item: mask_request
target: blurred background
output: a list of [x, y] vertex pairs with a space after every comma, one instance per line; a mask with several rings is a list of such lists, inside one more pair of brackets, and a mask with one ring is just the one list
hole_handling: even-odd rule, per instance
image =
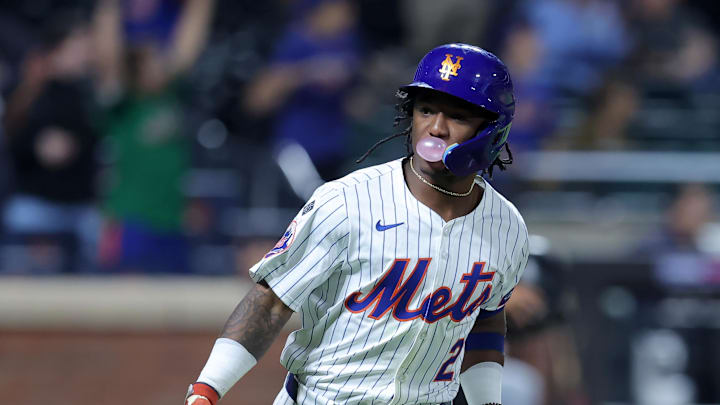
[[[417, 62], [430, 48], [446, 42], [470, 42], [498, 54], [509, 67], [516, 87], [517, 111], [509, 141], [516, 162], [505, 172], [495, 174], [492, 184], [520, 208], [532, 235], [529, 267], [508, 308], [510, 326], [504, 400], [505, 404], [720, 404], [720, 30], [720, 9], [714, 0], [153, 0], [28, 0], [0, 2], [0, 391], [7, 402], [28, 404], [125, 403], [180, 404], [187, 386], [197, 376], [224, 321], [251, 284], [246, 270], [271, 248], [316, 186], [354, 170], [405, 155], [402, 140], [383, 145], [359, 166], [354, 161], [377, 141], [394, 132], [394, 90], [411, 79]], [[287, 330], [253, 371], [229, 393], [223, 403], [270, 404], [285, 376], [278, 358]]]

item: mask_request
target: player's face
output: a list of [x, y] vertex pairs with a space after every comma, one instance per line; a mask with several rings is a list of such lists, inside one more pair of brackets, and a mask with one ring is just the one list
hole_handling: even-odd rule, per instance
[[[443, 93], [432, 91], [423, 91], [416, 96], [413, 110], [412, 125], [412, 144], [414, 152], [419, 140], [429, 136], [441, 138], [448, 146], [457, 143], [465, 142], [475, 136], [480, 128], [487, 123], [487, 118], [483, 116], [482, 111], [478, 108], [458, 98]], [[434, 171], [448, 171], [442, 162], [423, 162]], [[416, 153], [415, 159], [421, 159]]]

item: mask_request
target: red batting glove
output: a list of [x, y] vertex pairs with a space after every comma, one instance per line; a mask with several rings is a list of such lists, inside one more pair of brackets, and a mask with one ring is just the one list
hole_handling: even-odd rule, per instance
[[185, 405], [216, 405], [219, 400], [219, 395], [213, 387], [204, 383], [197, 382], [189, 386], [185, 401]]

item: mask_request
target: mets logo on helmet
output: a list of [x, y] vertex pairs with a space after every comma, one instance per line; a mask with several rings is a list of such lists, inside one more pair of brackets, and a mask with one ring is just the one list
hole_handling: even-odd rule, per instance
[[296, 221], [292, 221], [283, 235], [273, 248], [263, 257], [268, 258], [275, 255], [279, 254], [287, 250], [290, 246], [294, 240], [297, 223]]
[[465, 58], [458, 56], [456, 60], [453, 64], [452, 60], [453, 54], [445, 54], [446, 56], [445, 60], [442, 63], [442, 68], [438, 70], [441, 74], [441, 79], [444, 81], [449, 81], [451, 76], [458, 76], [457, 71], [461, 68], [460, 61]]

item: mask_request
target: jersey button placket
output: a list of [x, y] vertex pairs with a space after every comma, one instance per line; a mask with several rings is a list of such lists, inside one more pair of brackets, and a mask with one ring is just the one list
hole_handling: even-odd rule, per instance
[[402, 397], [403, 388], [403, 384], [406, 378], [407, 370], [401, 367], [398, 371], [395, 376], [395, 390], [393, 400], [388, 405], [397, 404], [398, 398]]
[[[423, 321], [422, 325], [418, 326], [420, 329], [412, 346], [402, 363], [400, 365], [395, 375], [395, 399], [400, 397], [403, 391], [403, 383], [406, 382], [408, 370], [411, 366], [412, 360], [415, 356], [416, 352], [422, 348], [423, 344], [422, 340], [425, 334], [426, 327]], [[389, 404], [396, 404], [395, 400], [394, 400]]]
[[446, 223], [443, 229], [442, 235], [439, 247], [439, 251], [437, 252], [438, 262], [436, 266], [435, 281], [436, 285], [439, 281], [441, 284], [444, 277], [444, 271], [449, 255], [448, 253], [450, 240], [449, 237], [450, 233], [450, 229]]
[[441, 243], [442, 249], [441, 256], [443, 260], [447, 260], [448, 256], [448, 252], [447, 245], [449, 243], [449, 239], [451, 230], [451, 228], [446, 224], [443, 229], [443, 236], [442, 245]]

